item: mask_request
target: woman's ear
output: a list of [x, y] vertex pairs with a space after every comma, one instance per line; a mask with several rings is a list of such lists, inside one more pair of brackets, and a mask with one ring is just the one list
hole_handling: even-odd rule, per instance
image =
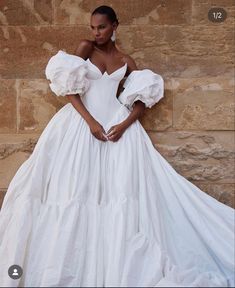
[[115, 31], [117, 29], [118, 25], [118, 23], [114, 22], [112, 25]]

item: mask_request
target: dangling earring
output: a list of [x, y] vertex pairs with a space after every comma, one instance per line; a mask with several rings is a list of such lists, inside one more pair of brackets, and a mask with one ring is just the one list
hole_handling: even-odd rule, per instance
[[114, 42], [116, 39], [116, 33], [114, 29], [113, 34], [111, 37], [111, 40]]

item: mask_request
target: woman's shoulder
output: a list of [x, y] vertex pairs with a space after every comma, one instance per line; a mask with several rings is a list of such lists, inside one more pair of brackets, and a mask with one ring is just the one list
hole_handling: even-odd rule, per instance
[[127, 63], [127, 75], [128, 75], [132, 72], [136, 70], [138, 70], [138, 68], [136, 64], [134, 59], [129, 55], [127, 54], [123, 54], [123, 57], [122, 58], [124, 63]]
[[74, 52], [74, 54], [84, 59], [90, 58], [89, 57], [91, 54], [94, 48], [94, 41], [86, 39], [82, 39], [79, 43]]

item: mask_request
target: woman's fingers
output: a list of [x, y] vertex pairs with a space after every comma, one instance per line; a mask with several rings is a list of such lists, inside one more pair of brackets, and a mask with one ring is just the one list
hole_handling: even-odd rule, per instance
[[100, 130], [98, 134], [99, 139], [103, 141], [107, 141], [108, 140], [106, 135], [104, 134], [106, 134], [104, 129], [102, 128], [101, 132]]
[[120, 133], [116, 130], [114, 126], [110, 128], [106, 134], [106, 132], [103, 127], [102, 127], [100, 131], [95, 132], [94, 135], [98, 140], [105, 141], [105, 142], [107, 141], [111, 141], [115, 142], [121, 137]]
[[106, 136], [102, 133], [101, 134], [101, 138], [103, 141], [107, 141], [108, 140]]
[[107, 132], [108, 135], [111, 131], [112, 131], [114, 127], [113, 126], [111, 127], [110, 128]]
[[113, 130], [110, 130], [110, 132], [106, 134], [108, 137], [112, 137], [115, 133], [116, 135], [116, 133], [115, 129], [111, 129]]
[[106, 135], [106, 132], [102, 126], [102, 129], [101, 136], [104, 141], [107, 141], [108, 139]]
[[109, 136], [111, 136], [117, 132], [116, 130], [117, 130], [115, 126], [112, 126], [108, 131], [106, 135]]

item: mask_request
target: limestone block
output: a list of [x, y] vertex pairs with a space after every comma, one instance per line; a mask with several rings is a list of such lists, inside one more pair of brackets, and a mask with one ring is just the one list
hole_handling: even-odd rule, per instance
[[148, 132], [154, 146], [159, 152], [171, 165], [176, 171], [190, 181], [202, 181], [206, 183], [214, 182], [219, 183], [234, 183], [235, 156], [234, 145], [235, 138], [233, 131], [197, 131], [193, 132], [181, 131], [176, 132]]
[[179, 130], [234, 130], [234, 121], [235, 117], [234, 112], [234, 79], [226, 78], [220, 77], [222, 78], [195, 78], [191, 79], [183, 78], [168, 78], [163, 76], [164, 80], [164, 98], [150, 109], [146, 109], [144, 116], [140, 120], [145, 129], [152, 131], [161, 131], [165, 130], [172, 131], [176, 129]]
[[173, 113], [172, 109], [173, 103], [172, 91], [168, 90], [167, 85], [164, 91], [164, 96], [160, 101], [150, 108], [146, 108], [144, 114], [140, 119], [140, 121], [144, 128], [149, 131], [163, 131], [172, 129], [172, 119]]
[[52, 0], [29, 0], [31, 1], [25, 0], [0, 0], [0, 21], [1, 25], [47, 25], [52, 22]]
[[18, 27], [9, 26], [5, 27], [0, 25], [0, 57], [1, 61], [0, 68], [0, 78], [6, 78], [13, 79], [17, 78], [30, 79], [40, 78], [45, 79], [45, 71], [46, 65], [50, 57], [55, 54], [59, 50], [64, 50], [69, 53], [73, 53], [77, 47], [80, 40], [86, 38], [88, 29], [87, 27], [74, 27], [40, 26], [16, 26]]
[[134, 58], [138, 65], [139, 69], [148, 68], [152, 69], [168, 78], [177, 77], [185, 78], [206, 77], [211, 77], [220, 76], [233, 78], [234, 74], [234, 49], [233, 38], [234, 30], [233, 26], [223, 25], [219, 30], [217, 27], [209, 25], [193, 26], [189, 25], [185, 26], [178, 25], [154, 26], [149, 25], [125, 26], [119, 26], [117, 33], [117, 42], [120, 47]]
[[192, 21], [195, 25], [200, 24], [207, 24], [214, 25], [220, 28], [221, 28], [221, 23], [217, 23], [209, 22], [207, 16], [209, 10], [214, 7], [220, 7], [224, 9], [227, 13], [227, 17], [224, 23], [229, 24], [234, 25], [235, 9], [235, 4], [234, 0], [215, 0], [217, 1], [209, 0], [192, 0]]
[[217, 25], [207, 25], [181, 26], [173, 25], [175, 26], [169, 26], [165, 28], [165, 41], [169, 44], [163, 48], [166, 56], [166, 67], [167, 67], [165, 76], [174, 77], [199, 77], [222, 76], [233, 77], [234, 71], [234, 46], [233, 41], [234, 25], [230, 26], [224, 24], [218, 29]]
[[1, 134], [0, 137], [0, 187], [7, 188], [12, 178], [23, 162], [26, 161], [31, 154], [35, 146], [39, 136], [36, 134], [32, 135], [26, 135], [20, 134], [22, 135]]
[[189, 129], [202, 130], [234, 130], [234, 121], [235, 117], [234, 112], [234, 80], [225, 78], [209, 78], [203, 79], [193, 79], [190, 81], [186, 79], [182, 80], [176, 79], [172, 82], [175, 88], [174, 90], [173, 111], [173, 128], [183, 130]]
[[41, 133], [56, 112], [62, 108], [64, 104], [68, 103], [67, 97], [58, 97], [53, 93], [50, 90], [47, 80], [41, 79], [35, 79], [31, 80], [21, 80], [19, 87], [19, 119], [19, 133]]
[[137, 65], [138, 69], [144, 69], [146, 68], [151, 69], [157, 73], [163, 75], [165, 75], [167, 69], [166, 62], [166, 56], [164, 51], [166, 48], [167, 44], [164, 39], [165, 36], [164, 27], [156, 26], [147, 26], [143, 25], [129, 26], [120, 26], [116, 34], [117, 44], [121, 51], [131, 55], [131, 56], [135, 61]]
[[235, 185], [234, 183], [228, 184], [207, 183], [203, 183], [197, 182], [194, 181], [193, 185], [194, 184], [200, 188], [200, 189], [224, 204], [229, 206], [235, 209]]
[[0, 79], [0, 133], [12, 133], [16, 132], [17, 126], [17, 85], [15, 80], [11, 79]]

